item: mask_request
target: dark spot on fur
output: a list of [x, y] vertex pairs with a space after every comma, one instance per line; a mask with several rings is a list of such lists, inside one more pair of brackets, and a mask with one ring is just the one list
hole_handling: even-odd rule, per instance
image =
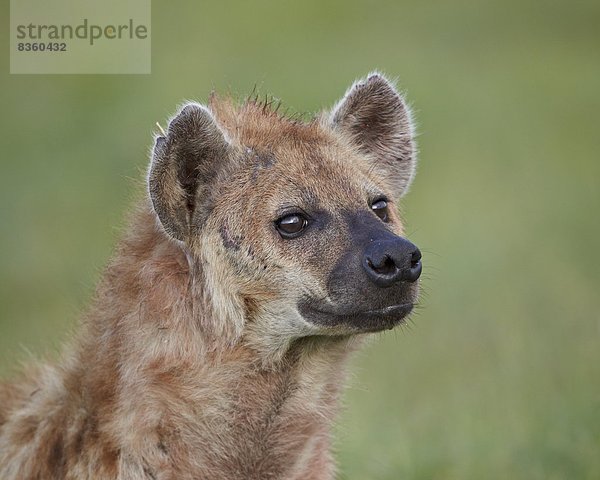
[[163, 454], [168, 455], [168, 451], [166, 446], [162, 440], [160, 440], [157, 445], [158, 448]]
[[252, 151], [253, 155], [252, 162], [253, 162], [253, 166], [251, 179], [252, 183], [255, 183], [258, 177], [261, 170], [267, 170], [272, 168], [276, 164], [276, 159], [273, 153], [268, 151], [257, 153]]
[[157, 478], [155, 474], [151, 469], [149, 466], [144, 466], [143, 469], [146, 476], [151, 479], [154, 480]]
[[253, 318], [258, 312], [259, 307], [258, 304], [255, 299], [251, 298], [252, 297], [244, 296], [243, 301], [247, 318]]
[[64, 454], [63, 441], [62, 437], [57, 437], [49, 451], [48, 466], [49, 470], [53, 473], [53, 478], [63, 478], [65, 472], [66, 466], [66, 458]]
[[81, 455], [83, 448], [84, 439], [85, 431], [85, 424], [78, 432], [75, 438], [75, 440], [73, 446], [76, 457], [77, 456]]
[[227, 224], [226, 224], [221, 227], [219, 232], [221, 236], [224, 245], [226, 249], [232, 249], [237, 251], [240, 247], [241, 240], [240, 236], [232, 235]]
[[84, 447], [87, 439], [93, 438], [94, 441], [96, 441], [98, 436], [97, 429], [97, 423], [95, 418], [92, 414], [85, 417], [85, 418], [73, 441], [72, 448], [75, 455], [78, 456], [84, 451]]
[[115, 477], [118, 471], [119, 460], [121, 453], [120, 449], [116, 449], [110, 445], [105, 443], [102, 447], [103, 451], [100, 461], [104, 467], [106, 471], [111, 473], [114, 473]]
[[273, 153], [269, 152], [265, 152], [259, 155], [259, 161], [262, 169], [269, 169], [273, 167], [276, 163], [276, 159]]

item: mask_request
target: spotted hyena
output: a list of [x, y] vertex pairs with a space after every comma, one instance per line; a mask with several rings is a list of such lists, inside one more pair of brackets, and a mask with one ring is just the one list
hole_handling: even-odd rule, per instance
[[0, 479], [332, 479], [335, 471], [331, 453], [331, 427], [337, 410], [346, 359], [366, 335], [402, 324], [417, 300], [422, 255], [404, 236], [396, 204], [408, 187], [415, 171], [415, 149], [409, 109], [391, 83], [378, 73], [354, 84], [334, 108], [307, 122], [281, 116], [266, 102], [250, 99], [238, 106], [231, 99], [213, 96], [207, 106], [188, 103], [172, 118], [165, 133], [156, 137], [147, 179], [148, 194], [131, 215], [129, 225], [76, 337], [58, 364], [33, 367], [20, 381], [0, 385]]

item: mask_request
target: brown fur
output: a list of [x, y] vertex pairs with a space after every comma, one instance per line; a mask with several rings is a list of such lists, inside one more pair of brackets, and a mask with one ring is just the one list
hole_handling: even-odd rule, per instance
[[[355, 132], [341, 129], [339, 112], [306, 123], [288, 120], [257, 101], [249, 101], [237, 108], [230, 100], [213, 97], [208, 110], [195, 112], [190, 124], [173, 119], [167, 138], [158, 139], [150, 175], [150, 200], [143, 200], [133, 214], [126, 233], [97, 290], [96, 297], [72, 346], [55, 366], [41, 365], [17, 382], [0, 384], [0, 479], [14, 479], [333, 479], [330, 432], [337, 409], [347, 357], [364, 335], [341, 328], [323, 329], [302, 321], [294, 306], [300, 292], [323, 296], [330, 265], [323, 266], [323, 251], [334, 260], [347, 248], [347, 229], [336, 212], [363, 208], [366, 192], [378, 188], [398, 197], [413, 172], [402, 168], [400, 183], [373, 167], [378, 152], [356, 143]], [[310, 243], [283, 243], [272, 231], [272, 214], [284, 201], [310, 202], [331, 213], [339, 228]], [[400, 233], [403, 227], [393, 210], [391, 228]], [[201, 142], [188, 142], [189, 137], [210, 130]], [[365, 83], [386, 80], [377, 75]], [[403, 143], [401, 155], [411, 156]], [[213, 159], [224, 159], [220, 167]]]

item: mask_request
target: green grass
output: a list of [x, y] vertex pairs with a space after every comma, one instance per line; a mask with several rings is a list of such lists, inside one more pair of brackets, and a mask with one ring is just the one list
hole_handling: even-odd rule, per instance
[[2, 30], [4, 68], [1, 76], [0, 235], [0, 372], [7, 374], [28, 349], [37, 354], [56, 351], [84, 308], [114, 243], [134, 185], [144, 169], [154, 123], [165, 119], [184, 98], [204, 100], [211, 89], [246, 94], [257, 84], [296, 110], [312, 111], [335, 102], [352, 80], [376, 68], [400, 79], [419, 121], [420, 169], [403, 209], [410, 236], [425, 252], [424, 300], [410, 327], [385, 334], [355, 359], [353, 380], [338, 430], [338, 449], [343, 479], [600, 479], [600, 135], [598, 131], [600, 60], [599, 2], [466, 2], [267, 2], [262, 0], [250, 2], [201, 2], [184, 5], [153, 2], [153, 74], [148, 76], [10, 76], [7, 72], [8, 33]]

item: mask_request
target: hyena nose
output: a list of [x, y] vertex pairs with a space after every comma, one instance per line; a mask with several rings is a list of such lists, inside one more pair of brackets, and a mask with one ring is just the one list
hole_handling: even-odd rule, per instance
[[402, 281], [412, 283], [416, 281], [420, 276], [422, 271], [421, 253], [415, 245], [405, 239], [399, 237], [393, 240], [379, 241], [371, 242], [365, 251], [363, 259], [363, 267], [371, 281], [380, 287], [389, 287], [394, 284]]

